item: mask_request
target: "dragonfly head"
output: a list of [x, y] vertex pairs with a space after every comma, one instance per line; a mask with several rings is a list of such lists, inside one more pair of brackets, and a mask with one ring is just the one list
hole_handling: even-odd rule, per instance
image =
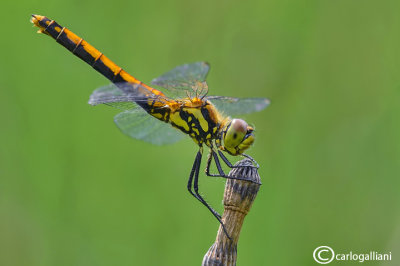
[[224, 130], [222, 137], [223, 145], [225, 151], [232, 155], [237, 155], [241, 154], [252, 145], [254, 141], [254, 137], [253, 133], [254, 129], [250, 126], [242, 119], [233, 119], [230, 123], [229, 122]]

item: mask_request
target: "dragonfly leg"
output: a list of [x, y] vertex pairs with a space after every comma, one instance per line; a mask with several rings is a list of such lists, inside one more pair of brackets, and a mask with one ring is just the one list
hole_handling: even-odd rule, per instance
[[[200, 150], [197, 154], [192, 168], [190, 174], [188, 181], [187, 188], [190, 194], [200, 201], [201, 202], [202, 202], [201, 199], [200, 200], [192, 190], [193, 178], [193, 177], [195, 173], [197, 165], [197, 163], [199, 156]], [[201, 157], [201, 154], [200, 155]]]
[[[220, 221], [221, 215], [212, 208], [202, 197], [199, 193], [198, 190], [198, 179], [200, 166], [201, 162], [202, 153], [203, 152], [199, 151], [196, 156], [191, 172], [189, 178], [187, 186], [189, 193], [193, 196], [209, 209], [212, 214], [216, 217], [219, 222]], [[192, 191], [192, 185], [193, 183], [193, 187], [195, 192]], [[194, 185], [193, 182], [193, 176], [194, 178]]]
[[[228, 177], [223, 170], [220, 163], [217, 155], [213, 149], [212, 147], [211, 149], [208, 158], [206, 168], [206, 174], [207, 176], [216, 177], [223, 177], [227, 178]], [[210, 168], [213, 156], [217, 167], [219, 174], [211, 174], [210, 172]], [[227, 158], [223, 156], [223, 155], [219, 150], [221, 157], [228, 166], [228, 167], [232, 168], [236, 168], [236, 166], [234, 166], [229, 162]]]
[[194, 176], [194, 182], [193, 186], [197, 197], [211, 212], [221, 225], [224, 231], [224, 232], [229, 239], [232, 240], [225, 227], [221, 219], [221, 215], [212, 208], [202, 197], [199, 193], [198, 190], [198, 180], [200, 168], [201, 160], [201, 153], [199, 150], [198, 155], [200, 154], [200, 158], [199, 156], [196, 156], [196, 158], [199, 157], [199, 159], [197, 162], [198, 165], [197, 165]]
[[[238, 168], [238, 166], [232, 165], [232, 164], [226, 157], [223, 153], [222, 151], [218, 150], [218, 153], [221, 158], [225, 163], [228, 167], [233, 168]], [[259, 164], [250, 156], [246, 154], [242, 153], [244, 154], [240, 154], [243, 156], [251, 160], [251, 161], [256, 165], [252, 166], [258, 169], [259, 168]]]
[[216, 177], [220, 177], [220, 175], [218, 174], [211, 174], [210, 171], [210, 167], [212, 162], [213, 154], [211, 150], [208, 156], [207, 163], [205, 171], [207, 176]]
[[[221, 166], [218, 156], [215, 152], [215, 151], [211, 149], [211, 153], [214, 158], [215, 163], [218, 170], [219, 174], [210, 174], [209, 171], [209, 162], [207, 165], [206, 171], [206, 175], [214, 177], [220, 177], [232, 179], [242, 180], [249, 181], [247, 178], [241, 177], [235, 177], [226, 175]], [[220, 158], [225, 158], [227, 161], [227, 158], [226, 157], [222, 157]], [[209, 161], [211, 161], [211, 157], [209, 157]], [[225, 160], [223, 159], [224, 161], [225, 163]], [[236, 167], [237, 166], [233, 167], [236, 168]], [[221, 152], [220, 155], [222, 154]], [[229, 160], [228, 162], [230, 163]]]
[[256, 162], [255, 159], [248, 155], [243, 153], [242, 156], [243, 156], [251, 160], [257, 169], [260, 167], [258, 163], [257, 164], [257, 160]]

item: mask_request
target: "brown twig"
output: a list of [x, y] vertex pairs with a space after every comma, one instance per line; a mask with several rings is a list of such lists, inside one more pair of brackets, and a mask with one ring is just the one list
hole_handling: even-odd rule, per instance
[[235, 164], [239, 168], [234, 168], [230, 171], [229, 176], [235, 177], [243, 177], [249, 180], [249, 181], [234, 179], [227, 179], [224, 195], [224, 211], [222, 219], [227, 231], [232, 239], [232, 241], [227, 237], [223, 230], [222, 226], [219, 227], [216, 240], [205, 255], [202, 264], [204, 266], [231, 266], [236, 265], [237, 249], [237, 244], [244, 219], [250, 209], [259, 189], [261, 182], [257, 170], [249, 159], [244, 159]]

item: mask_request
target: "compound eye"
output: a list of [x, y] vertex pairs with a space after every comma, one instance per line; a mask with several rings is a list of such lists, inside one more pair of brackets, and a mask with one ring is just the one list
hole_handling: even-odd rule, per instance
[[233, 148], [238, 146], [243, 140], [247, 132], [247, 129], [248, 125], [244, 120], [240, 119], [233, 119], [226, 133], [224, 140], [224, 146], [229, 148]]

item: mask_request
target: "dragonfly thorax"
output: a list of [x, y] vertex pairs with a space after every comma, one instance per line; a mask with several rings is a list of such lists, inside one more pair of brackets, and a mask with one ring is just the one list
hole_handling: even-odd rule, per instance
[[227, 123], [222, 132], [221, 137], [221, 141], [222, 143], [221, 148], [227, 152], [232, 155], [237, 155], [241, 154], [250, 147], [253, 143], [255, 138], [253, 133], [254, 129], [250, 126], [242, 119], [233, 119], [231, 122]]
[[222, 127], [221, 125], [225, 119], [210, 102], [199, 99], [184, 99], [186, 100], [181, 100], [178, 108], [171, 108], [168, 121], [166, 121], [176, 128], [187, 134], [199, 145], [206, 144], [207, 146], [211, 146], [212, 141], [217, 138]]

